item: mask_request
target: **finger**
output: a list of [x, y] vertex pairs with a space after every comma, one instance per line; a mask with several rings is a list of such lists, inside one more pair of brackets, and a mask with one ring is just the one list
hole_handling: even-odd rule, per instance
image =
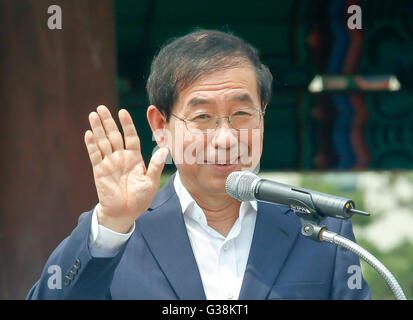
[[135, 127], [133, 123], [133, 121], [128, 111], [124, 109], [123, 109], [119, 111], [119, 119], [124, 133], [125, 147], [128, 150], [135, 150], [140, 152], [140, 140]]
[[112, 150], [114, 151], [123, 149], [123, 139], [121, 134], [109, 110], [106, 106], [102, 105], [101, 105], [97, 108], [97, 112], [100, 117], [100, 119], [107, 137], [112, 146]]
[[168, 155], [169, 151], [167, 148], [159, 148], [153, 155], [148, 166], [147, 175], [149, 178], [157, 184], [159, 184], [160, 180], [160, 177], [165, 164], [166, 159]]
[[95, 141], [94, 136], [91, 130], [87, 130], [85, 134], [84, 139], [88, 152], [91, 163], [93, 167], [100, 163], [102, 160], [102, 155]]
[[106, 134], [103, 127], [99, 116], [96, 112], [93, 112], [89, 114], [89, 120], [93, 134], [94, 134], [95, 141], [100, 150], [104, 156], [110, 155], [112, 152], [112, 148], [111, 144], [107, 138]]

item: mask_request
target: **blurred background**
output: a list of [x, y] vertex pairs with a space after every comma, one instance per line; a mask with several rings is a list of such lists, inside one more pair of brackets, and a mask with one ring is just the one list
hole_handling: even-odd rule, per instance
[[[56, 246], [73, 230], [81, 213], [91, 209], [97, 201], [91, 168], [83, 140], [84, 133], [88, 128], [88, 114], [100, 104], [108, 105], [113, 112], [125, 107], [131, 113], [140, 136], [144, 159], [149, 159], [156, 145], [146, 120], [147, 97], [144, 89], [152, 58], [165, 40], [188, 33], [196, 28], [209, 28], [233, 32], [260, 50], [262, 59], [274, 75], [274, 94], [265, 116], [265, 137], [260, 176], [354, 199], [358, 209], [371, 213], [371, 217], [353, 217], [354, 229], [358, 242], [380, 260], [396, 277], [409, 299], [413, 297], [413, 106], [413, 40], [413, 1], [367, 0], [363, 1], [331, 0], [236, 1], [154, 0], [1, 0], [0, 5], [0, 128], [1, 132], [0, 239], [0, 299], [23, 299], [37, 280], [48, 257]], [[369, 266], [362, 262], [363, 272], [375, 299], [393, 299], [393, 295], [382, 278]], [[58, 4], [62, 13], [62, 29], [50, 29], [48, 7]], [[350, 29], [348, 23], [354, 12], [347, 11], [352, 4], [361, 8], [361, 29]], [[175, 170], [171, 163], [165, 167], [162, 185]]]

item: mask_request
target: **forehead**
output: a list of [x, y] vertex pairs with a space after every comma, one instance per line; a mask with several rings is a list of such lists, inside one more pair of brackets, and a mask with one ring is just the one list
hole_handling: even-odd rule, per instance
[[245, 66], [246, 67], [241, 67], [223, 70], [205, 76], [200, 78], [191, 85], [180, 92], [177, 100], [173, 108], [174, 112], [184, 111], [191, 108], [199, 103], [205, 101], [223, 106], [237, 99], [244, 102], [251, 102], [252, 104], [259, 105], [259, 101], [256, 76], [252, 68]]

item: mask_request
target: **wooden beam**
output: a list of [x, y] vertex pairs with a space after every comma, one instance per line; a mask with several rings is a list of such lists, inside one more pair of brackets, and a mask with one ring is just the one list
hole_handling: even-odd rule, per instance
[[[115, 109], [117, 104], [114, 17], [112, 0], [56, 0], [52, 2], [44, 0], [1, 0], [0, 5], [0, 40], [2, 44], [0, 59], [0, 113], [1, 146], [0, 167], [1, 172], [0, 197], [0, 299], [22, 299], [39, 277], [47, 258], [55, 247], [67, 236], [76, 225], [78, 216], [84, 211], [91, 209], [97, 201], [91, 167], [83, 140], [84, 133], [88, 127], [88, 114], [100, 104], [105, 104]], [[46, 11], [51, 4], [59, 5], [62, 10], [62, 30], [52, 30], [48, 28], [47, 21], [50, 16]]]

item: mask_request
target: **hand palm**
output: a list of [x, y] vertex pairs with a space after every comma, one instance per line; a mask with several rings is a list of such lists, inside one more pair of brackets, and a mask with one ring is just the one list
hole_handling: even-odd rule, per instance
[[93, 168], [95, 183], [102, 213], [113, 218], [125, 218], [129, 221], [134, 221], [148, 208], [157, 191], [162, 170], [167, 153], [165, 148], [158, 150], [152, 158], [147, 170], [140, 151], [140, 143], [136, 131], [129, 113], [125, 110], [119, 111], [119, 117], [124, 133], [124, 143], [121, 135], [109, 111], [106, 107], [101, 106], [97, 108], [98, 114], [92, 112], [89, 117], [92, 130], [85, 133], [85, 141]]
[[139, 157], [135, 151], [123, 150], [125, 151], [118, 151], [107, 157], [99, 164], [94, 168], [95, 176], [95, 182], [99, 199], [101, 205], [114, 212], [121, 212], [125, 214], [132, 214], [137, 211], [140, 206], [144, 208], [149, 206], [148, 200], [153, 192], [151, 183], [145, 174], [145, 166], [143, 161], [139, 161]]

